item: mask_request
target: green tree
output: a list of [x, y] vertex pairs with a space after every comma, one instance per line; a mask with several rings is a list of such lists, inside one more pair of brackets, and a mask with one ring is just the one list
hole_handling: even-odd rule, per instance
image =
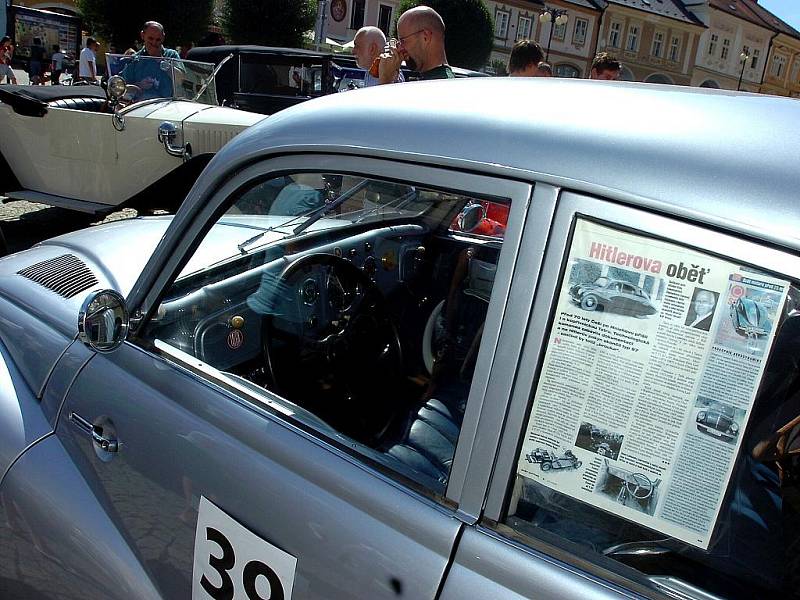
[[483, 0], [401, 0], [398, 15], [411, 8], [421, 5], [426, 5], [437, 11], [444, 21], [446, 29], [445, 43], [448, 60], [451, 65], [477, 70], [482, 68], [487, 64], [494, 42], [494, 24], [493, 19]]
[[213, 0], [171, 0], [167, 2], [160, 0], [137, 0], [133, 2], [121, 2], [117, 0], [77, 0], [77, 6], [84, 20], [84, 25], [91, 34], [114, 46], [121, 52], [139, 40], [139, 33], [144, 22], [152, 20], [160, 22], [165, 28], [165, 46], [172, 47], [198, 41], [206, 34], [211, 19]]
[[230, 42], [237, 43], [292, 47], [302, 47], [304, 33], [314, 29], [317, 13], [317, 4], [315, 0], [226, 0], [224, 11], [224, 30]]

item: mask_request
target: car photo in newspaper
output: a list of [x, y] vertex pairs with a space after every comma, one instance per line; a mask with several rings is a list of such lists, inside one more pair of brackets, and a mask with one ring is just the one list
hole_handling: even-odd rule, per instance
[[585, 220], [577, 220], [535, 396], [516, 470], [528, 484], [541, 485], [702, 549], [708, 548], [774, 337], [776, 322], [789, 290], [789, 282], [746, 270], [742, 266], [670, 243], [617, 230]]

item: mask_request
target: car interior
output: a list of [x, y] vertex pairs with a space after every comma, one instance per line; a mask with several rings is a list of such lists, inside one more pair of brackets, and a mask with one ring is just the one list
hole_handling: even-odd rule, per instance
[[142, 337], [189, 354], [252, 389], [265, 390], [302, 424], [324, 433], [326, 437], [434, 493], [444, 493], [465, 408], [508, 213], [508, 202], [349, 175], [322, 173], [298, 173], [249, 183], [235, 195], [234, 202], [212, 227], [162, 301]]

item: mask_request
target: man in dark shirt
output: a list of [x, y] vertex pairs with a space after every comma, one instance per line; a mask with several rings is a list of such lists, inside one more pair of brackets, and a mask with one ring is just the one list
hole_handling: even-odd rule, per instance
[[394, 44], [390, 43], [386, 50], [381, 56], [379, 71], [380, 83], [390, 83], [396, 81], [402, 60], [411, 69], [418, 72], [422, 80], [437, 79], [451, 79], [455, 77], [447, 61], [445, 50], [445, 25], [440, 15], [429, 6], [419, 6], [402, 13], [397, 22], [398, 37]]
[[30, 83], [33, 85], [39, 85], [44, 83], [42, 78], [43, 74], [43, 62], [46, 55], [46, 51], [39, 38], [34, 38], [30, 53], [29, 71]]

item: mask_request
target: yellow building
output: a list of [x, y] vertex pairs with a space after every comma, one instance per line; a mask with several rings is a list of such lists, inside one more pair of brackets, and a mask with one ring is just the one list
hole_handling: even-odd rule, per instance
[[702, 22], [686, 8], [681, 0], [660, 0], [656, 2], [646, 2], [632, 3], [625, 0], [609, 0], [602, 17], [597, 50], [613, 53], [623, 64], [622, 78], [626, 80], [685, 85], [690, 84], [694, 67], [698, 42], [705, 28]]
[[754, 11], [776, 34], [772, 39], [760, 91], [764, 93], [776, 95], [800, 97], [800, 33], [795, 29], [755, 2], [751, 4]]

